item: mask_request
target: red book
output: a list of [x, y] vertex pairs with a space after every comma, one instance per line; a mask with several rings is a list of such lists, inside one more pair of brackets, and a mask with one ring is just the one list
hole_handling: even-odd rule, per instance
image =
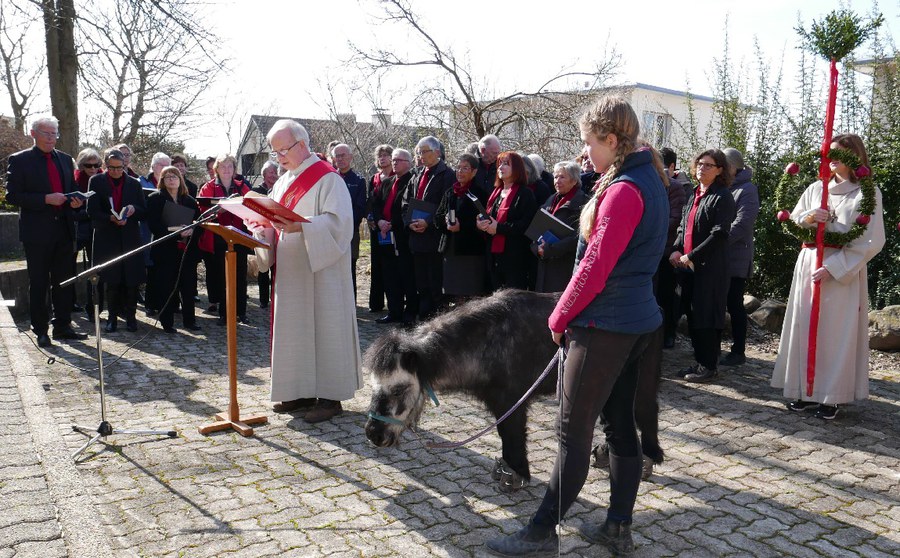
[[246, 221], [259, 223], [265, 226], [271, 226], [271, 220], [276, 215], [289, 221], [296, 222], [310, 222], [306, 219], [271, 198], [254, 196], [221, 200], [218, 206], [236, 215]]

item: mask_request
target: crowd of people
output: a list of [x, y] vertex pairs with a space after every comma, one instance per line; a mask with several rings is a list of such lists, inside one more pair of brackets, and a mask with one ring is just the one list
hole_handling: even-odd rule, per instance
[[[232, 154], [207, 158], [208, 181], [199, 187], [186, 179], [186, 157], [156, 153], [145, 177], [133, 172], [128, 145], [82, 150], [75, 159], [55, 149], [59, 123], [52, 117], [36, 119], [31, 131], [35, 147], [9, 157], [8, 200], [20, 207], [20, 236], [25, 248], [30, 283], [31, 323], [40, 347], [50, 346], [49, 324], [57, 341], [85, 338], [71, 327], [74, 292], [58, 284], [75, 274], [77, 249], [86, 251], [86, 265], [101, 264], [173, 231], [167, 216], [175, 205], [193, 221], [224, 197], [266, 195], [308, 219], [302, 223], [275, 217], [265, 222], [248, 222], [223, 211], [215, 219], [268, 243], [257, 250], [261, 308], [272, 304], [272, 397], [275, 412], [305, 411], [308, 423], [334, 418], [362, 384], [355, 300], [361, 224], [369, 227], [371, 265], [370, 312], [383, 314], [375, 322], [410, 327], [450, 306], [506, 288], [563, 293], [547, 324], [554, 343], [569, 342], [561, 397], [561, 449], [546, 495], [533, 518], [519, 533], [488, 542], [490, 549], [505, 555], [531, 555], [557, 546], [556, 527], [585, 481], [595, 423], [602, 412], [610, 451], [611, 504], [605, 522], [583, 526], [583, 535], [625, 555], [632, 550], [630, 524], [642, 466], [632, 409], [640, 363], [648, 351], [674, 347], [677, 322], [686, 314], [695, 364], [677, 373], [689, 383], [716, 380], [719, 367], [744, 364], [748, 322], [743, 300], [754, 257], [753, 233], [761, 202], [750, 169], [737, 149], [706, 149], [692, 158], [687, 172], [678, 169], [675, 151], [642, 143], [638, 117], [625, 100], [609, 96], [595, 103], [579, 121], [584, 149], [574, 160], [557, 162], [550, 173], [541, 157], [504, 149], [499, 138], [490, 134], [449, 160], [439, 138], [423, 136], [411, 150], [384, 144], [372, 154], [375, 171], [368, 180], [352, 168], [353, 154], [349, 145], [334, 140], [325, 154], [312, 152], [308, 131], [292, 120], [277, 121], [266, 137], [273, 150], [255, 188], [239, 174]], [[868, 174], [865, 146], [857, 135], [837, 135], [831, 148], [847, 150], [863, 162], [856, 169], [832, 160], [827, 209], [821, 209], [823, 183], [811, 184], [790, 215], [797, 226], [843, 233], [862, 222], [864, 231], [850, 242], [827, 244], [823, 264], [816, 263], [814, 244], [804, 244], [798, 257], [772, 385], [783, 389], [791, 411], [815, 410], [817, 418], [834, 419], [840, 404], [868, 397], [866, 264], [885, 244], [880, 191], [866, 194], [859, 181]], [[225, 321], [225, 243], [210, 231], [189, 229], [136, 257], [106, 268], [101, 275], [100, 300], [86, 299], [90, 319], [95, 301], [108, 309], [105, 331], [115, 332], [122, 317], [128, 331], [137, 331], [136, 310], [142, 296], [148, 315], [158, 314], [164, 332], [175, 333], [174, 314], [180, 311], [184, 328], [196, 331], [197, 268], [204, 261], [209, 309]], [[806, 391], [806, 361], [813, 286], [823, 290], [816, 389]], [[237, 317], [247, 324], [247, 284], [249, 250], [237, 249]], [[732, 347], [720, 355], [727, 312], [731, 317]], [[875, 208], [860, 220], [863, 197]]]

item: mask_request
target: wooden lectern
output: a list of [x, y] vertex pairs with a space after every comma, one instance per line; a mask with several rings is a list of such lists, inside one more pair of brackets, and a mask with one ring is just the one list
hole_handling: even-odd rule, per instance
[[217, 421], [197, 428], [202, 435], [232, 428], [244, 436], [253, 436], [253, 429], [248, 425], [267, 424], [267, 416], [263, 415], [240, 418], [237, 394], [237, 317], [236, 313], [237, 295], [237, 271], [235, 245], [242, 245], [252, 249], [258, 247], [267, 247], [269, 246], [235, 229], [211, 223], [204, 223], [202, 227], [221, 237], [227, 242], [226, 263], [226, 300], [227, 340], [229, 375], [229, 404], [228, 413], [216, 413]]

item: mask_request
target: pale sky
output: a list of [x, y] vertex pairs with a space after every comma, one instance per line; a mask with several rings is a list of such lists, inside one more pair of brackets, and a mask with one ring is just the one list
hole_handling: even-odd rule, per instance
[[[534, 87], [565, 66], [587, 67], [609, 47], [614, 47], [623, 59], [615, 82], [638, 82], [710, 96], [714, 58], [722, 56], [727, 16], [730, 55], [734, 65], [752, 76], [754, 60], [753, 44], [756, 38], [774, 72], [783, 59], [786, 83], [794, 82], [798, 56], [796, 26], [800, 17], [804, 24], [844, 5], [861, 15], [874, 9], [871, 1], [830, 2], [819, 0], [691, 1], [652, 0], [621, 2], [570, 0], [513, 3], [472, 0], [437, 2], [413, 0], [413, 8], [421, 17], [421, 23], [441, 43], [451, 45], [459, 56], [468, 53], [476, 73], [485, 76], [498, 93]], [[348, 40], [364, 45], [380, 44], [402, 52], [413, 46], [405, 29], [395, 26], [374, 27], [373, 18], [380, 6], [375, 0], [329, 0], [323, 3], [291, 0], [211, 0], [208, 22], [222, 39], [221, 52], [233, 59], [232, 72], [221, 77], [205, 99], [204, 111], [210, 115], [210, 124], [201, 130], [192, 130], [186, 144], [188, 153], [203, 155], [236, 149], [239, 136], [228, 141], [223, 113], [236, 114], [236, 127], [243, 129], [248, 115], [256, 113], [322, 118], [322, 84], [346, 76], [341, 63], [349, 57]], [[404, 108], [397, 90], [412, 90], [429, 75], [423, 72], [397, 70], [383, 87], [385, 108], [396, 115]], [[900, 37], [900, 0], [892, 0], [877, 7], [885, 15], [884, 33]], [[359, 120], [370, 121], [372, 106], [360, 99], [341, 99], [340, 112], [355, 112]], [[5, 91], [0, 112], [10, 114]], [[866, 59], [870, 54], [864, 46], [854, 56]], [[39, 103], [48, 107], [46, 98]]]

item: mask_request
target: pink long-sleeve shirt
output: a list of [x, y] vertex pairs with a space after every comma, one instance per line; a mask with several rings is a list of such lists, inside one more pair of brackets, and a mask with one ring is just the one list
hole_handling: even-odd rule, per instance
[[609, 186], [599, 197], [594, 229], [584, 254], [574, 274], [547, 322], [552, 332], [564, 332], [570, 322], [584, 310], [593, 299], [603, 291], [608, 277], [631, 239], [644, 211], [644, 203], [639, 188], [631, 182], [618, 182]]

